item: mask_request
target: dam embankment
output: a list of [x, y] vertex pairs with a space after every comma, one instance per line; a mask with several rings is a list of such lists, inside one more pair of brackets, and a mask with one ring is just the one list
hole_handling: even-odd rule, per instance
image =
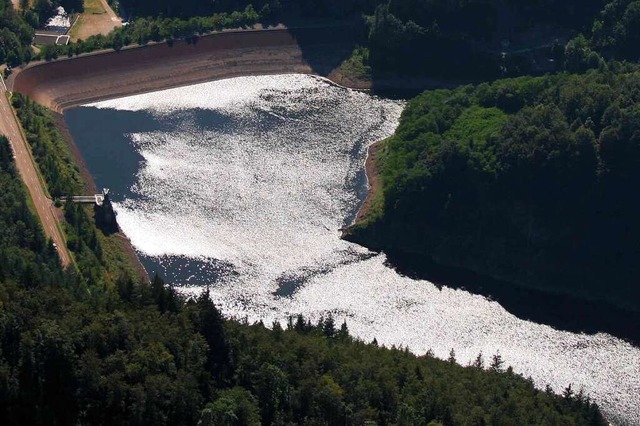
[[[228, 31], [202, 36], [190, 41], [180, 40], [128, 48], [118, 51], [106, 51], [53, 61], [31, 64], [18, 72], [9, 80], [10, 89], [27, 95], [39, 103], [59, 113], [66, 108], [92, 102], [226, 78], [249, 75], [263, 75], [287, 73], [311, 73], [327, 77], [350, 54], [358, 38], [357, 31], [351, 27], [343, 27]], [[351, 86], [367, 87], [351, 82]]]

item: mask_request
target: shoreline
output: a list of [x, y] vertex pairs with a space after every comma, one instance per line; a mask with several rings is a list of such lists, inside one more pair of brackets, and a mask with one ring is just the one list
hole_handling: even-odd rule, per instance
[[[8, 82], [11, 89], [22, 93], [51, 110], [55, 114], [57, 126], [67, 142], [89, 193], [98, 192], [94, 180], [66, 127], [63, 111], [84, 104], [229, 78], [244, 76], [297, 73], [315, 75], [331, 84], [347, 89], [372, 91], [377, 90], [401, 91], [410, 87], [416, 90], [432, 87], [443, 87], [446, 83], [427, 79], [405, 79], [396, 77], [375, 81], [349, 76], [340, 70], [341, 63], [351, 55], [359, 36], [348, 26], [305, 28], [275, 28], [258, 30], [224, 31], [199, 37], [197, 42], [180, 41], [152, 43], [141, 46], [129, 46], [119, 51], [105, 50], [47, 62], [32, 63], [14, 72]], [[380, 141], [369, 147], [365, 167], [369, 186], [366, 199], [356, 215], [356, 223], [367, 214], [380, 184], [374, 162]], [[135, 264], [142, 265], [136, 254]], [[132, 246], [126, 251], [135, 252]]]
[[[9, 82], [11, 89], [23, 93], [51, 110], [57, 128], [67, 143], [87, 193], [97, 193], [96, 184], [65, 122], [64, 111], [69, 108], [93, 102], [240, 76], [299, 73], [316, 75], [336, 85], [344, 87], [341, 80], [328, 78], [329, 74], [340, 65], [342, 58], [350, 54], [352, 36], [340, 31], [333, 31], [328, 38], [326, 28], [291, 30], [279, 28], [266, 30], [227, 31], [202, 37], [194, 44], [181, 41], [154, 43], [149, 45], [128, 47], [119, 52], [111, 51], [93, 52], [76, 57], [30, 64], [14, 73]], [[149, 283], [149, 276], [131, 242], [122, 232], [117, 231], [122, 243], [121, 248], [140, 277]], [[363, 88], [371, 83], [361, 82]]]
[[357, 213], [353, 224], [347, 227], [343, 231], [343, 236], [352, 227], [356, 225], [367, 217], [370, 212], [374, 198], [380, 190], [380, 184], [381, 186], [379, 171], [377, 167], [377, 162], [378, 154], [385, 140], [380, 140], [370, 145], [367, 152], [367, 156], [365, 162], [365, 172], [367, 180], [367, 195], [363, 203]]
[[[182, 40], [129, 47], [116, 52], [112, 50], [91, 53], [75, 57], [31, 64], [15, 72], [7, 82], [12, 91], [20, 92], [52, 110], [61, 113], [68, 108], [88, 103], [240, 76], [285, 74], [290, 73], [313, 74], [328, 78], [351, 53], [357, 41], [357, 35], [353, 33], [353, 27], [344, 27], [228, 31], [202, 36], [195, 43]], [[346, 81], [335, 75], [332, 82], [355, 89], [372, 88], [372, 82], [362, 81]]]
[[[94, 179], [71, 134], [69, 131], [63, 114], [53, 111], [51, 113], [54, 119], [55, 126], [61, 134], [70, 150], [73, 160], [79, 171], [86, 194], [90, 194], [99, 193]], [[122, 243], [120, 247], [123, 251], [125, 256], [129, 259], [131, 265], [139, 278], [147, 283], [151, 282], [149, 274], [144, 267], [128, 237], [120, 230], [118, 225], [118, 230], [115, 234]]]
[[[277, 30], [253, 31], [249, 33], [220, 33], [200, 41], [195, 45], [177, 41], [172, 48], [165, 43], [129, 48], [126, 52], [135, 52], [135, 61], [121, 52], [91, 53], [85, 56], [38, 64], [26, 68], [13, 75], [17, 88], [41, 103], [58, 113], [57, 120], [65, 124], [62, 114], [65, 109], [93, 101], [116, 98], [134, 94], [241, 76], [295, 73], [313, 74], [341, 87], [353, 89], [364, 89], [368, 87], [354, 87], [353, 81], [342, 81], [339, 73], [334, 72], [340, 64], [339, 58], [350, 51], [339, 37], [334, 44], [316, 38], [326, 32], [325, 28], [312, 30], [311, 34], [305, 28], [306, 36], [319, 43], [299, 47], [297, 38], [288, 30]], [[343, 229], [342, 237], [369, 213], [375, 195], [380, 189], [380, 177], [375, 163], [383, 140], [369, 146], [365, 166], [365, 170], [369, 187], [363, 204], [358, 210], [354, 224]], [[63, 134], [68, 142], [76, 162], [89, 188], [95, 188], [95, 183], [70, 135], [63, 130]], [[123, 248], [148, 279], [148, 275], [129, 240], [122, 235]], [[172, 59], [171, 63], [162, 63], [163, 59]], [[260, 37], [268, 34], [268, 41]]]

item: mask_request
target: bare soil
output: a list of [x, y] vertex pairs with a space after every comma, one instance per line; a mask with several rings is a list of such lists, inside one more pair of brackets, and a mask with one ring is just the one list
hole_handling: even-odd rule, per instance
[[55, 111], [61, 112], [66, 108], [94, 101], [119, 97], [237, 76], [291, 73], [310, 73], [328, 76], [350, 54], [353, 44], [350, 27], [340, 27], [328, 30], [324, 28], [251, 30], [223, 32], [201, 37], [194, 42], [178, 41], [124, 49], [118, 52], [109, 51], [45, 63], [31, 64], [14, 74], [8, 83], [14, 90], [28, 95], [33, 99]]
[[380, 185], [381, 185], [379, 172], [377, 168], [377, 157], [383, 141], [378, 141], [370, 146], [368, 149], [368, 153], [365, 164], [365, 169], [369, 187], [367, 195], [363, 204], [357, 214], [355, 221], [356, 223], [364, 219], [369, 213], [375, 196], [380, 189]]
[[104, 0], [84, 0], [84, 12], [79, 16], [78, 20], [72, 28], [69, 34], [74, 42], [80, 39], [86, 40], [89, 36], [100, 34], [106, 35], [114, 29], [122, 25], [121, 21], [115, 14]]

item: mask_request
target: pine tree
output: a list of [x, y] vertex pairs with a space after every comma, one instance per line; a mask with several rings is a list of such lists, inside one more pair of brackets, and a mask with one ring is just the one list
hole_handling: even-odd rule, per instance
[[456, 362], [455, 352], [453, 348], [452, 348], [449, 355], [448, 362], [451, 364], [455, 364]]
[[499, 372], [503, 370], [502, 369], [504, 362], [499, 352], [498, 352], [492, 357], [492, 361], [490, 365], [490, 369], [495, 372]]
[[472, 364], [473, 367], [476, 368], [480, 369], [484, 369], [484, 361], [482, 352], [480, 352], [473, 363]]
[[199, 332], [205, 339], [209, 347], [207, 354], [207, 359], [205, 366], [216, 380], [220, 383], [226, 383], [231, 376], [232, 366], [229, 344], [227, 340], [222, 316], [211, 300], [208, 287], [198, 298], [196, 303], [197, 307], [197, 321], [196, 325]]
[[322, 329], [324, 335], [330, 338], [335, 336], [336, 332], [335, 327], [335, 322], [332, 315], [330, 314], [324, 322]]

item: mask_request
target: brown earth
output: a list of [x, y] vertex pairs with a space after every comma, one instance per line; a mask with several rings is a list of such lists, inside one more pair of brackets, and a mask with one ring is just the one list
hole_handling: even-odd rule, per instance
[[122, 25], [121, 18], [120, 20], [105, 0], [84, 0], [84, 11], [79, 17], [77, 22], [75, 22], [69, 34], [73, 43], [79, 39], [86, 39], [90, 36], [99, 34], [106, 35], [114, 29]]
[[378, 141], [370, 146], [368, 149], [368, 153], [365, 164], [365, 168], [368, 184], [369, 186], [367, 196], [363, 204], [357, 213], [355, 221], [356, 223], [364, 219], [368, 215], [372, 205], [374, 196], [379, 192], [381, 183], [378, 169], [376, 164], [379, 150], [384, 141]]
[[327, 76], [350, 54], [355, 43], [351, 27], [331, 28], [279, 29], [234, 31], [218, 33], [197, 38], [196, 42], [176, 41], [171, 44], [163, 43], [86, 55], [74, 58], [29, 65], [11, 76], [8, 82], [11, 89], [26, 95], [55, 111], [61, 112], [66, 108], [90, 102], [237, 76], [291, 73], [309, 73]]

